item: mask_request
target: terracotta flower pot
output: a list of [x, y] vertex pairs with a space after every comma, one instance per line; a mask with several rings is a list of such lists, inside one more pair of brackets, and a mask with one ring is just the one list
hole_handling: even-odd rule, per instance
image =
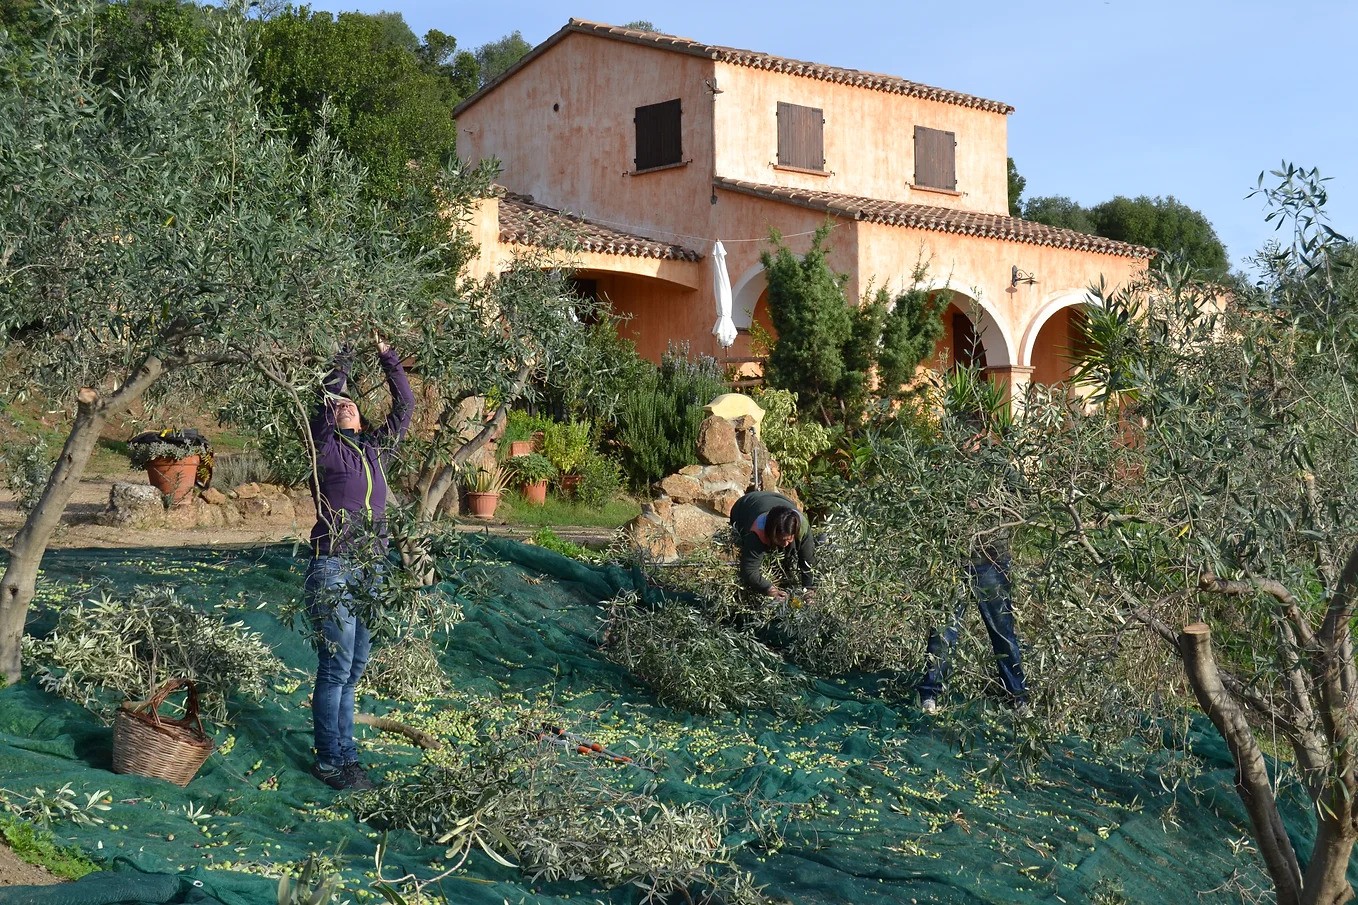
[[473, 492], [469, 491], [466, 495], [469, 514], [473, 517], [487, 519], [493, 518], [496, 509], [498, 505], [499, 493], [495, 492]]
[[535, 505], [545, 505], [548, 481], [544, 479], [536, 482], [525, 482], [522, 486], [521, 491], [524, 498], [528, 503]]
[[165, 458], [152, 460], [147, 466], [148, 481], [159, 491], [169, 497], [172, 505], [180, 502], [189, 496], [195, 484], [196, 476], [201, 456], [195, 454], [177, 460]]
[[560, 477], [560, 484], [562, 492], [572, 497], [574, 497], [581, 481], [581, 474], [570, 473], [572, 474], [565, 474]]
[[535, 441], [531, 439], [525, 440], [514, 440], [510, 441], [509, 455], [511, 458], [531, 454], [535, 449]]

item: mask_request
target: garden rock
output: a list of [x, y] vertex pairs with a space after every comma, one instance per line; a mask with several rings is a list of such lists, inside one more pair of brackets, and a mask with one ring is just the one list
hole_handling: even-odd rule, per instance
[[165, 508], [162, 494], [149, 484], [138, 484], [127, 482], [115, 482], [112, 486], [108, 505], [99, 518], [100, 523], [117, 526], [139, 527], [158, 524], [165, 520]]
[[742, 452], [737, 443], [737, 434], [734, 425], [729, 421], [715, 414], [705, 419], [700, 426], [697, 447], [699, 461], [706, 465], [722, 465], [738, 461]]
[[757, 463], [761, 489], [779, 490], [780, 470], [758, 438], [757, 427], [759, 420], [746, 407], [728, 399], [725, 406], [739, 413], [730, 419], [712, 415], [703, 422], [697, 446], [698, 457], [703, 464], [690, 465], [656, 483], [657, 498], [643, 506], [642, 513], [628, 526], [629, 538], [649, 557], [658, 561], [671, 561], [707, 545], [727, 528], [730, 509], [746, 491], [752, 489]]
[[250, 524], [289, 522], [301, 525], [314, 520], [314, 508], [306, 494], [267, 484], [243, 484], [244, 497], [233, 491], [234, 499], [215, 489], [205, 490], [201, 496], [192, 496], [167, 509], [162, 495], [151, 485], [116, 481], [110, 492], [109, 503], [96, 519], [99, 523], [116, 527], [159, 528], [186, 530], [198, 528], [232, 528]]
[[697, 480], [681, 475], [672, 475], [659, 482], [658, 486], [661, 493], [676, 503], [690, 503], [702, 496], [702, 486]]

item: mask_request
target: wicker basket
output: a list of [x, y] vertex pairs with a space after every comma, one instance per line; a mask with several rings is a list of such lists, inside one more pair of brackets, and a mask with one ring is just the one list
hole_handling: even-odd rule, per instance
[[[172, 679], [163, 684], [150, 699], [138, 702], [126, 701], [120, 707], [115, 718], [113, 749], [113, 769], [115, 773], [140, 775], [164, 779], [182, 787], [188, 784], [216, 746], [205, 732], [199, 717], [198, 693], [194, 682], [184, 679]], [[157, 711], [169, 695], [180, 689], [187, 689], [187, 703], [185, 715], [180, 720], [161, 717]]]

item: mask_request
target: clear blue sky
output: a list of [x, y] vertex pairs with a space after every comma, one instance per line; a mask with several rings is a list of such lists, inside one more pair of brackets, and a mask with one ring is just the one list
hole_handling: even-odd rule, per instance
[[675, 2], [592, 0], [573, 2], [465, 2], [454, 5], [422, 0], [363, 0], [353, 5], [317, 0], [315, 8], [399, 11], [419, 37], [433, 27], [457, 37], [459, 49], [472, 49], [518, 30], [531, 45], [546, 39], [572, 16], [612, 24], [648, 19], [660, 30], [712, 43], [887, 74], [1007, 102], [1016, 108], [1009, 121], [1009, 152], [1027, 183], [1025, 196], [1066, 195], [1087, 206], [1120, 195], [1171, 195], [1208, 216], [1237, 267], [1274, 234], [1259, 199], [1245, 199], [1261, 172], [1285, 159], [1330, 175], [1330, 224], [1345, 235], [1358, 235], [1358, 3], [1353, 0], [1069, 0], [996, 2], [893, 0]]

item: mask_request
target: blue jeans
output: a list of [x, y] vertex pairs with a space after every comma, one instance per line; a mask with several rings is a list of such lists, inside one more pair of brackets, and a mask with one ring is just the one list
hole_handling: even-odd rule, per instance
[[350, 610], [354, 587], [362, 578], [362, 570], [350, 561], [338, 556], [313, 556], [306, 573], [305, 589], [307, 610], [317, 634], [318, 664], [312, 702], [315, 747], [318, 762], [337, 766], [358, 761], [357, 748], [353, 737], [356, 687], [366, 668], [371, 650], [369, 629]]
[[942, 633], [931, 627], [927, 645], [927, 672], [917, 688], [921, 700], [940, 697], [951, 669], [950, 653], [957, 640], [969, 600], [975, 599], [995, 655], [998, 676], [1011, 702], [1016, 705], [1027, 701], [1026, 683], [1021, 664], [1021, 650], [1015, 631], [1010, 579], [1010, 562], [1007, 558], [997, 563], [981, 556], [968, 563], [969, 593], [961, 595], [954, 610], [952, 621]]

